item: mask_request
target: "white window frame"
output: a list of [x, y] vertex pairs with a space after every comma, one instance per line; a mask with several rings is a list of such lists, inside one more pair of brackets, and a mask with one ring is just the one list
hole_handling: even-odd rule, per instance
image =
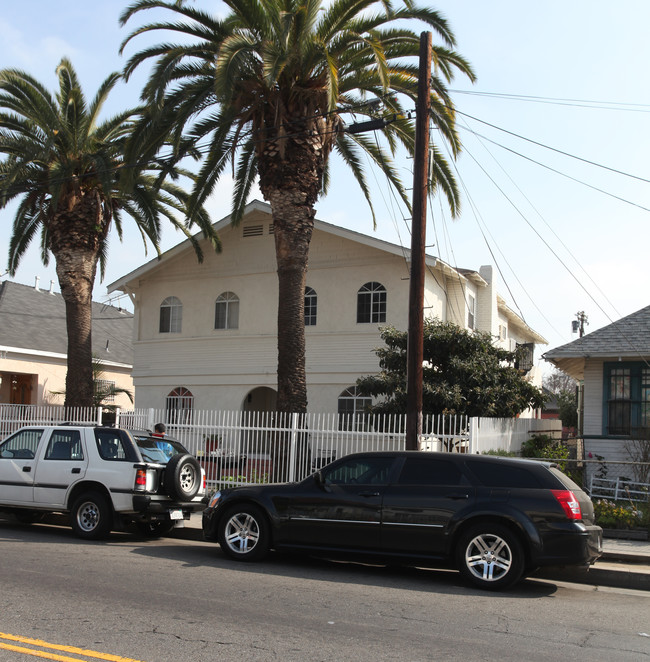
[[240, 299], [234, 292], [228, 291], [218, 295], [215, 304], [215, 317], [214, 326], [215, 330], [239, 329], [239, 309]]
[[384, 285], [376, 281], [372, 281], [364, 284], [357, 292], [357, 323], [385, 323], [387, 316], [387, 291]]
[[160, 304], [159, 333], [181, 333], [182, 329], [182, 303], [180, 299], [174, 296], [169, 296]]
[[305, 321], [305, 326], [315, 326], [317, 323], [317, 292], [312, 288], [307, 286], [305, 289], [305, 303], [304, 307], [305, 313], [304, 317]]

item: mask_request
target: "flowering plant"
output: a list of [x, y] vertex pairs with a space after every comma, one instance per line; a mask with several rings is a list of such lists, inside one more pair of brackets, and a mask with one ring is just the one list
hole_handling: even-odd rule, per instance
[[638, 509], [632, 504], [622, 504], [618, 502], [602, 499], [594, 501], [594, 510], [597, 524], [605, 528], [633, 528], [643, 525], [644, 515], [643, 511]]

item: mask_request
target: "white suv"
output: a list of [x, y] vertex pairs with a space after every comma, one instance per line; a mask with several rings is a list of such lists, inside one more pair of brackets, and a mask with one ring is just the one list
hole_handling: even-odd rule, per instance
[[72, 527], [78, 536], [88, 539], [104, 538], [112, 529], [121, 529], [133, 521], [143, 535], [163, 535], [172, 529], [176, 523], [190, 518], [191, 513], [205, 508], [205, 474], [195, 457], [176, 441], [118, 428], [60, 425], [26, 427], [17, 431], [0, 444], [0, 510], [13, 513], [21, 522], [36, 522], [48, 513], [69, 513]]

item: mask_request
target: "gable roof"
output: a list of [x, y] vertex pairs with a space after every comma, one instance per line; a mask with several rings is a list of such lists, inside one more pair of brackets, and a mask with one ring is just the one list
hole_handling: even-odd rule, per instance
[[[40, 353], [58, 355], [63, 358], [67, 355], [67, 337], [65, 303], [62, 294], [4, 280], [0, 285], [0, 344], [4, 350], [13, 350], [20, 349]], [[133, 362], [132, 332], [133, 328], [133, 313], [100, 303], [92, 302], [92, 350], [94, 355], [106, 364], [117, 363], [130, 366]]]
[[542, 357], [556, 365], [565, 372], [578, 379], [583, 379], [584, 363], [587, 358], [608, 358], [617, 359], [622, 358], [646, 361], [650, 358], [650, 305], [640, 310], [576, 340], [546, 352]]
[[[314, 229], [353, 241], [410, 260], [410, 250], [396, 244], [315, 219], [314, 224]], [[186, 239], [165, 252], [159, 257], [154, 258], [108, 285], [107, 289], [109, 293], [120, 290], [124, 292], [128, 283], [145, 275], [158, 266], [163, 259], [168, 259], [178, 255], [187, 250], [193, 250], [190, 240]], [[267, 203], [258, 200], [254, 200], [246, 205], [240, 226], [244, 224], [249, 216], [255, 212], [260, 212], [271, 217], [271, 206]], [[440, 268], [448, 274], [465, 280], [466, 276], [459, 270], [454, 269], [436, 257], [428, 255], [425, 257], [427, 266]], [[231, 216], [227, 215], [213, 225], [217, 233], [232, 226]], [[194, 237], [200, 241], [202, 236], [198, 232]]]

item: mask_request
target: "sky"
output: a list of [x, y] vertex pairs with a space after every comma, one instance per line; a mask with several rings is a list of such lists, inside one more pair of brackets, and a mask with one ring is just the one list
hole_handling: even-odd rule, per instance
[[[471, 62], [478, 80], [473, 84], [459, 76], [451, 83], [463, 150], [455, 166], [462, 193], [462, 214], [452, 221], [443, 201], [436, 198], [430, 202], [427, 224], [427, 252], [458, 268], [477, 269], [491, 263], [498, 271], [499, 290], [508, 305], [549, 342], [542, 352], [576, 339], [570, 324], [582, 310], [587, 316], [589, 333], [648, 305], [647, 227], [650, 220], [648, 149], [650, 142], [650, 42], [647, 38], [650, 10], [648, 0], [580, 0], [531, 3], [512, 0], [440, 0], [430, 4], [447, 18], [457, 39], [457, 50]], [[4, 4], [0, 19], [0, 68], [21, 68], [55, 90], [55, 68], [64, 55], [72, 61], [89, 98], [110, 72], [121, 70], [127, 57], [146, 45], [145, 38], [129, 44], [123, 57], [117, 51], [130, 30], [117, 25], [125, 1], [26, 0]], [[410, 223], [376, 170], [367, 165], [378, 222], [375, 229], [367, 203], [343, 165], [333, 158], [330, 192], [316, 204], [318, 219], [410, 247]], [[156, 255], [149, 245], [147, 255], [138, 233], [127, 230], [122, 244], [112, 235], [106, 277], [96, 285], [94, 299], [108, 301], [106, 286]], [[53, 260], [47, 269], [41, 262], [36, 244], [22, 260], [14, 281], [33, 285], [37, 276], [41, 287], [59, 290]], [[114, 91], [106, 111], [111, 113], [136, 104], [147, 73], [144, 68]], [[221, 183], [207, 206], [216, 222], [230, 212], [231, 182], [227, 179]], [[12, 220], [11, 208], [0, 211], [0, 274], [4, 273]], [[165, 251], [183, 240], [171, 227], [164, 232], [162, 247]], [[405, 182], [412, 180], [412, 162], [403, 157], [397, 160]], [[212, 0], [196, 0], [196, 7], [223, 12], [223, 3]], [[426, 27], [412, 25], [418, 34]]]

